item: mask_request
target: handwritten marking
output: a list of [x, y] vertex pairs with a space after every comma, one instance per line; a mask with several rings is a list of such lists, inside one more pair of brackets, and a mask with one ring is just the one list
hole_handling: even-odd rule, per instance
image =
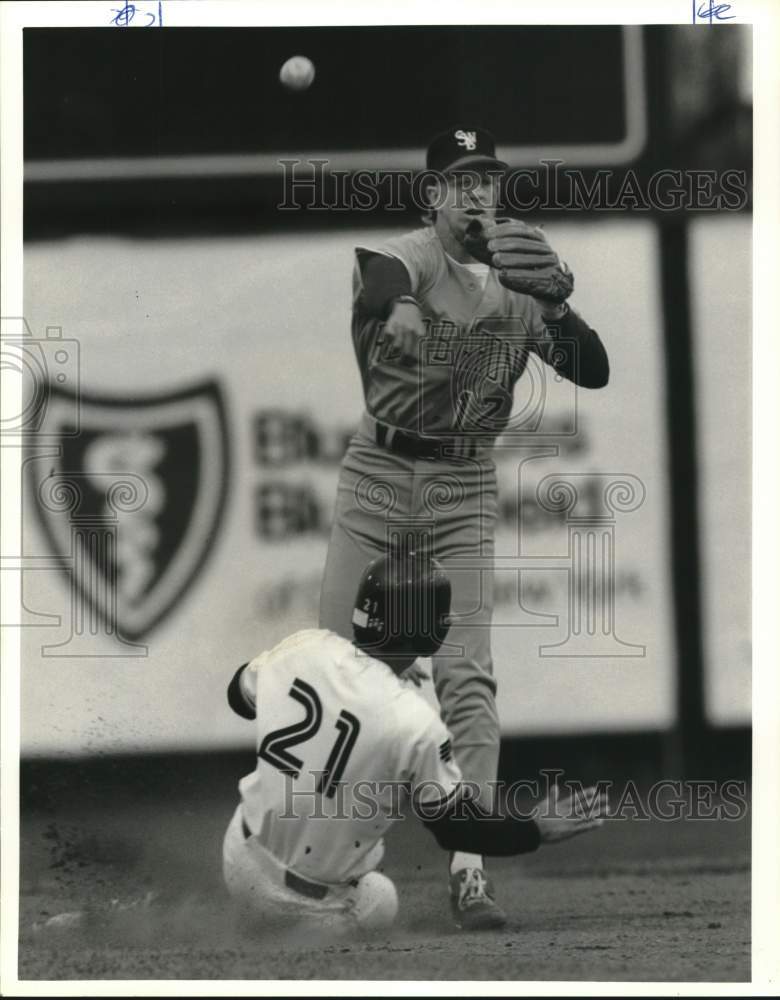
[[702, 21], [711, 24], [717, 21], [722, 21], [734, 19], [735, 15], [726, 13], [731, 10], [731, 4], [726, 2], [720, 3], [713, 3], [712, 0], [692, 0], [692, 23], [696, 24]]
[[139, 5], [126, 1], [121, 8], [111, 8], [113, 15], [111, 22], [114, 26], [125, 27], [131, 26], [138, 13], [147, 20], [139, 24], [143, 27], [150, 27], [155, 26], [162, 27], [163, 23], [162, 0], [157, 0], [156, 5], [148, 5], [156, 8], [156, 14], [147, 9], [139, 9]]
[[112, 24], [119, 26], [128, 26], [132, 21], [136, 13], [135, 5], [126, 2], [122, 9], [111, 8], [115, 16], [112, 20]]

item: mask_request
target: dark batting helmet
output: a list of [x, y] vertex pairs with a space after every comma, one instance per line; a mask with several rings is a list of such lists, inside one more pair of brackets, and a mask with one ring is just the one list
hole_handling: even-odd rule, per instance
[[451, 600], [451, 584], [440, 563], [431, 557], [412, 552], [404, 555], [391, 554], [378, 557], [369, 564], [363, 574], [357, 591], [352, 619], [355, 641], [360, 648], [379, 654], [403, 657], [428, 657], [439, 650], [448, 632]]

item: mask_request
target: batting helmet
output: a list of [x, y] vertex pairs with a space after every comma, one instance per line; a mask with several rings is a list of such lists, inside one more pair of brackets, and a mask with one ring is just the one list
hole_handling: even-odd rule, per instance
[[364, 571], [357, 591], [352, 619], [355, 642], [363, 649], [387, 655], [409, 657], [430, 656], [440, 648], [448, 632], [451, 600], [451, 584], [440, 563], [431, 557], [412, 552], [402, 555], [392, 553], [373, 560]]

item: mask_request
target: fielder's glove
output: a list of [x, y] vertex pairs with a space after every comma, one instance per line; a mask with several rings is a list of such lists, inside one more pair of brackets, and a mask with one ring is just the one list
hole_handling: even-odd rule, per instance
[[484, 227], [480, 219], [474, 219], [468, 227], [464, 241], [465, 248], [475, 259], [497, 269], [500, 282], [510, 290], [523, 293], [544, 302], [560, 305], [571, 295], [574, 287], [574, 276], [567, 266], [550, 247], [542, 230], [521, 221], [509, 219], [498, 219]]

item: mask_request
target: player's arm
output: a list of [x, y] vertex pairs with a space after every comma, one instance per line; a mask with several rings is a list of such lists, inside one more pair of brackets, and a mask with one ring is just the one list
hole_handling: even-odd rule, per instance
[[475, 801], [460, 794], [447, 804], [446, 810], [429, 818], [419, 813], [424, 826], [434, 835], [440, 847], [449, 851], [459, 851], [491, 856], [510, 856], [535, 851], [541, 843], [541, 834], [538, 824], [532, 819], [514, 819], [504, 816], [498, 819], [493, 819], [481, 810]]
[[498, 807], [489, 815], [470, 794], [470, 786], [464, 785], [459, 767], [452, 754], [449, 733], [438, 718], [428, 722], [410, 745], [407, 772], [411, 777], [410, 784], [412, 809], [443, 849], [493, 856], [510, 856], [534, 851], [543, 843], [566, 839], [600, 826], [607, 806], [606, 799], [590, 788], [583, 793], [581, 800], [590, 803], [587, 812], [583, 814], [580, 800], [568, 799], [559, 803], [556, 790], [545, 811], [536, 810], [534, 817], [519, 814], [510, 801], [499, 799]]
[[361, 280], [361, 289], [358, 299], [358, 306], [362, 319], [376, 327], [380, 322], [390, 350], [401, 364], [411, 364], [417, 357], [419, 339], [426, 333], [421, 306], [415, 296], [415, 282], [406, 264], [397, 257], [384, 253], [361, 250], [357, 253]]
[[398, 258], [382, 253], [363, 253], [361, 263], [362, 288], [360, 293], [361, 305], [367, 316], [384, 320], [388, 319], [399, 298], [403, 296], [413, 297], [412, 280], [406, 267]]
[[567, 300], [574, 290], [574, 275], [549, 244], [543, 229], [519, 220], [499, 219], [484, 228], [478, 219], [470, 224], [464, 244], [473, 257], [497, 269], [500, 283], [510, 290], [530, 297], [534, 300], [537, 320], [535, 333], [539, 338], [537, 349], [542, 358], [564, 377], [583, 387], [598, 388], [605, 386], [609, 379], [609, 364], [605, 349], [597, 333], [577, 314], [570, 309]]
[[228, 703], [232, 710], [241, 717], [251, 720], [256, 719], [256, 697], [252, 671], [250, 671], [250, 663], [244, 663], [234, 674], [227, 688], [227, 697]]
[[[535, 818], [514, 815], [508, 801], [500, 802], [497, 810], [491, 815], [482, 810], [476, 802], [463, 796], [455, 797], [442, 812], [431, 818], [421, 817], [423, 823], [435, 837], [440, 847], [449, 851], [460, 851], [491, 856], [511, 856], [534, 851], [542, 844], [558, 842], [602, 826], [607, 804], [605, 797], [596, 795], [597, 789], [585, 789], [576, 802], [574, 796], [561, 800], [554, 798], [545, 811], [538, 810]], [[588, 803], [587, 813], [580, 812], [583, 801]]]
[[542, 358], [564, 377], [578, 385], [588, 388], [601, 388], [608, 384], [610, 371], [607, 353], [599, 336], [581, 317], [564, 303], [561, 307], [542, 306], [540, 319], [544, 329], [544, 339], [539, 347]]

